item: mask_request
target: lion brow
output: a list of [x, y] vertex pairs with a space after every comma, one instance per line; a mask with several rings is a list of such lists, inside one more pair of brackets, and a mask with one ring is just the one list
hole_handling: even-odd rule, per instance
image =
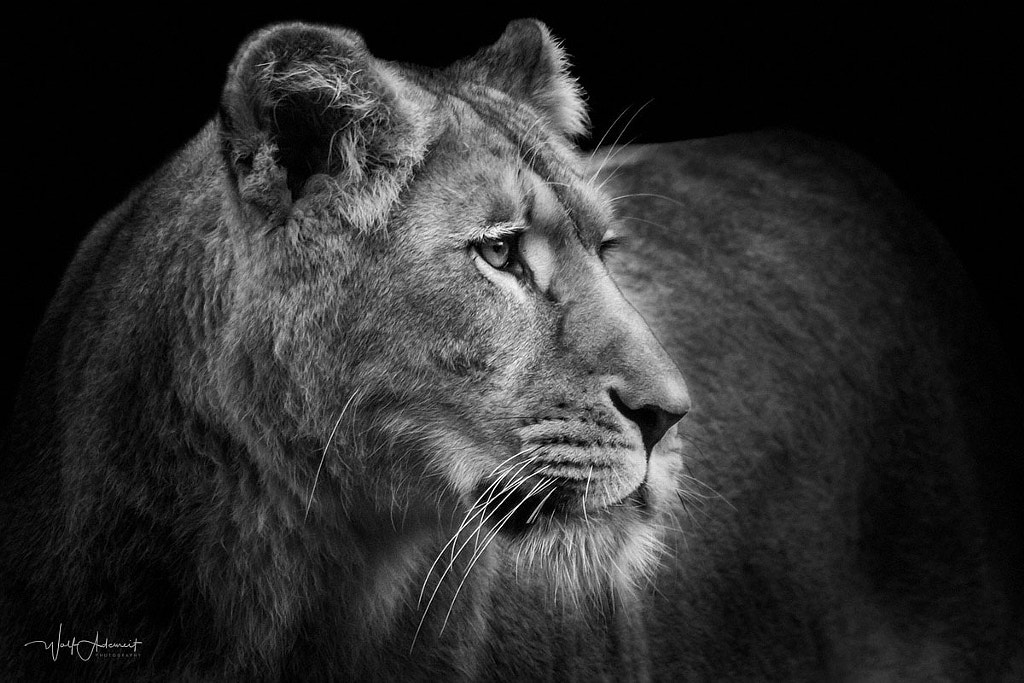
[[504, 222], [492, 223], [486, 225], [481, 229], [476, 231], [475, 238], [479, 240], [499, 239], [520, 233], [525, 231], [528, 227], [519, 222], [505, 221]]

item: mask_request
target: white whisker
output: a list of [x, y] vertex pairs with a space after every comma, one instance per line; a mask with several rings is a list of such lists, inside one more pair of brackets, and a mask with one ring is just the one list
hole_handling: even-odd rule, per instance
[[588, 526], [590, 522], [587, 511], [587, 500], [589, 488], [593, 473], [593, 465], [590, 465], [588, 471], [583, 498], [583, 514], [585, 522]]
[[456, 590], [451, 603], [443, 621], [439, 634], [443, 632], [448, 622], [459, 594], [469, 575], [476, 563], [504, 525], [526, 501], [546, 488], [552, 488], [548, 496], [553, 492], [556, 481], [547, 479], [535, 485], [528, 494], [507, 513], [494, 527], [485, 538], [484, 544], [471, 558], [462, 580]]
[[337, 419], [323, 450], [321, 458], [314, 479], [309, 496], [304, 516], [304, 522], [308, 517], [316, 486], [317, 486], [319, 475], [325, 460], [327, 452], [344, 415], [354, 399], [359, 392], [357, 388], [352, 394], [342, 409]]
[[668, 232], [672, 230], [669, 226], [653, 221], [633, 216], [620, 216], [621, 219], [634, 221], [646, 224]]
[[533, 524], [543, 506], [554, 492], [554, 489], [553, 489], [547, 493], [534, 509], [530, 516], [528, 518], [526, 524]]
[[[453, 568], [455, 560], [475, 536], [478, 540], [478, 534], [487, 520], [514, 491], [530, 477], [548, 468], [546, 466], [520, 479], [514, 479], [508, 482], [507, 486], [498, 494], [497, 506], [490, 512], [480, 518], [476, 531], [472, 534], [455, 550], [453, 544], [451, 558], [447, 566], [438, 579], [434, 589], [428, 599], [410, 646], [410, 654], [425, 621], [427, 614], [445, 578]], [[484, 511], [495, 498], [492, 494], [483, 506], [478, 506], [469, 514], [454, 536], [442, 548], [438, 556], [434, 561], [427, 573], [417, 606], [421, 603], [429, 578], [446, 548], [456, 542], [463, 529], [467, 526], [472, 518]], [[515, 476], [538, 458], [534, 457], [515, 467]], [[481, 550], [475, 549], [472, 557], [476, 558]], [[470, 559], [471, 565], [476, 560]], [[485, 541], [485, 548], [489, 541]], [[500, 477], [495, 484], [501, 481]]]
[[609, 151], [605, 156], [598, 168], [590, 178], [589, 183], [593, 184], [596, 179], [601, 173], [605, 167], [625, 146], [618, 147], [623, 135], [630, 125], [635, 119], [653, 100], [648, 100], [635, 111], [620, 131], [615, 140], [609, 147]]
[[688, 208], [683, 202], [668, 196], [655, 193], [631, 193], [614, 197], [609, 200], [613, 203], [624, 199], [635, 198], [655, 198], [664, 200], [683, 208]]

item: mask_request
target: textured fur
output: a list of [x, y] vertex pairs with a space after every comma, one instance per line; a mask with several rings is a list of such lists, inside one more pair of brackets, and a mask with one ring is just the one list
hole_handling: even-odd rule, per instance
[[[720, 679], [1011, 678], [1021, 664], [1019, 503], [1020, 398], [999, 376], [999, 362], [956, 263], [926, 225], [875, 170], [840, 149], [792, 134], [765, 134], [655, 147], [607, 149], [585, 160], [570, 142], [586, 128], [586, 114], [563, 53], [544, 25], [523, 20], [478, 54], [438, 72], [379, 60], [352, 31], [295, 24], [268, 28], [244, 43], [227, 74], [220, 116], [88, 235], [39, 331], [2, 465], [0, 633], [13, 650], [0, 663], [8, 676], [187, 679]], [[81, 662], [65, 649], [54, 663], [36, 640], [54, 640], [60, 624], [64, 637], [139, 640], [138, 657]], [[542, 276], [491, 269], [473, 245], [516, 234]], [[605, 264], [602, 242], [613, 231], [629, 239]], [[672, 429], [691, 404], [677, 364], [694, 389], [694, 411]]]

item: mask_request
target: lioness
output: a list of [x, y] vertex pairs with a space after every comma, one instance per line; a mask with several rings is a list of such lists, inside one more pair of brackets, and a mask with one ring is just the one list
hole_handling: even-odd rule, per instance
[[561, 49], [539, 22], [518, 21], [493, 45], [440, 71], [375, 58], [352, 31], [299, 24], [273, 26], [249, 38], [229, 68], [219, 115], [170, 162], [94, 228], [74, 260], [39, 332], [3, 464], [1, 614], [7, 676], [241, 680], [752, 679], [1009, 678], [1020, 662], [1019, 540], [1002, 496], [1021, 439], [1019, 398], [1003, 385], [958, 269], [935, 236], [874, 169], [835, 147], [787, 132], [581, 155], [571, 141], [586, 129], [586, 112]]

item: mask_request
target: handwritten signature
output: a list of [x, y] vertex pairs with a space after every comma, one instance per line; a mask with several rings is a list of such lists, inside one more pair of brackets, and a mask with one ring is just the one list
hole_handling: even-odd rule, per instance
[[99, 651], [128, 652], [135, 653], [142, 641], [135, 639], [123, 642], [113, 642], [106, 638], [101, 641], [97, 631], [93, 640], [79, 639], [73, 637], [68, 640], [62, 640], [62, 630], [63, 624], [59, 625], [57, 640], [51, 641], [37, 640], [26, 643], [25, 647], [36, 644], [40, 644], [49, 651], [53, 661], [57, 660], [62, 650], [66, 649], [83, 661], [88, 661]]

